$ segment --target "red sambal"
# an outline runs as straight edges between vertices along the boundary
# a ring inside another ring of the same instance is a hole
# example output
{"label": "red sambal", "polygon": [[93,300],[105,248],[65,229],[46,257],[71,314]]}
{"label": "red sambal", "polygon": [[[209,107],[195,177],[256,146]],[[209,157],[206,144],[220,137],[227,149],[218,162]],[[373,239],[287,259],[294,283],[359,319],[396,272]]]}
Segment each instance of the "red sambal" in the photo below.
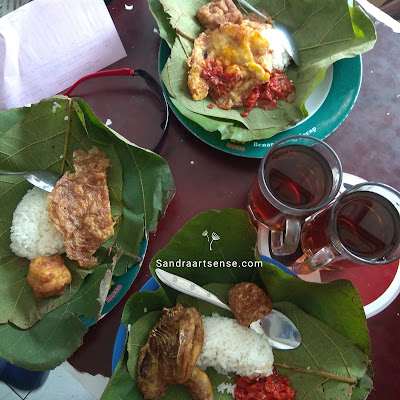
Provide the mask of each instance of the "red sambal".
{"label": "red sambal", "polygon": [[210,58],[206,58],[202,69],[201,76],[209,85],[209,92],[212,98],[220,108],[229,109],[232,107],[237,107],[243,105],[247,110],[240,115],[248,116],[250,111],[255,107],[266,109],[273,109],[277,107],[279,99],[286,102],[293,102],[295,97],[295,88],[293,84],[282,71],[271,72],[269,81],[254,88],[248,96],[241,101],[232,103],[228,99],[229,94],[243,78],[243,76],[239,68],[227,68],[221,60]]}
{"label": "red sambal", "polygon": [[278,100],[282,100],[289,103],[294,100],[295,92],[295,88],[293,84],[282,71],[271,72],[269,81],[255,88],[244,103],[247,110],[240,115],[247,117],[252,108],[257,107],[264,109],[273,109],[277,107]]}
{"label": "red sambal", "polygon": [[233,90],[237,83],[241,80],[242,76],[236,71],[233,73],[226,72],[226,69],[220,60],[215,60],[211,58],[207,58],[205,61],[205,64],[202,70],[201,77],[209,83],[210,87],[210,93],[213,98],[218,98],[226,95]]}
{"label": "red sambal", "polygon": [[290,381],[282,375],[278,375],[274,372],[272,375],[262,378],[254,377],[256,378],[240,377],[236,376],[236,386],[234,394],[236,400],[281,400],[285,399],[290,400],[294,400],[296,392],[293,388],[290,387]]}

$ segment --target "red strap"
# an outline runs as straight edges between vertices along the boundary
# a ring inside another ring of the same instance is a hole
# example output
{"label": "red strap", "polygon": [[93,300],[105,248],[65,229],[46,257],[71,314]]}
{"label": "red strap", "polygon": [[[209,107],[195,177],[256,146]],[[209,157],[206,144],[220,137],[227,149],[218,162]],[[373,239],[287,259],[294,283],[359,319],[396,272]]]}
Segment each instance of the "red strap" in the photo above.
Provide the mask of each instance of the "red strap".
{"label": "red strap", "polygon": [[82,82],[89,79],[97,77],[112,76],[127,76],[134,75],[134,70],[129,68],[120,68],[122,69],[108,70],[104,71],[100,71],[90,74],[87,75],[81,78],[64,93],[65,96],[69,96],[74,89]]}

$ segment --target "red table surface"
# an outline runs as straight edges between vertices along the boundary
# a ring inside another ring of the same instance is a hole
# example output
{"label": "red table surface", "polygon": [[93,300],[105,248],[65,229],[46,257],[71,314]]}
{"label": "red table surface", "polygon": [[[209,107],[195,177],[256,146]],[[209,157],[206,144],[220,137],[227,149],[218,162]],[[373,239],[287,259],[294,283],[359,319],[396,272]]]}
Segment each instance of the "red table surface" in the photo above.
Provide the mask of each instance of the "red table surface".
{"label": "red table surface", "polygon": [[[166,246],[177,231],[194,216],[206,210],[234,207],[244,209],[251,184],[260,160],[242,158],[224,153],[209,146],[195,137],[171,114],[166,140],[159,154],[166,159],[171,169],[176,187],[176,194],[155,233],[150,235],[146,257],[138,276],[127,294],[115,308],[88,331],[84,338],[83,344],[68,360],[77,370],[111,377],[111,363],[114,340],[126,301],[150,278],[149,263],[159,250]],[[326,139],[341,159],[344,171],[372,181],[379,181],[400,189],[400,74],[399,70],[400,36],[378,22],[376,26],[378,39],[374,49],[362,56],[363,66],[363,77],[360,93],[354,108],[341,126]],[[85,82],[73,94],[86,100],[103,122],[109,118],[112,122],[111,127],[141,146],[150,147],[154,145],[154,134],[158,128],[158,122],[153,122],[152,115],[154,104],[151,96],[139,78],[116,77],[99,79]],[[157,77],[159,38],[156,23],[151,14],[146,0],[135,0],[129,3],[134,5],[133,10],[126,10],[126,0],[114,0],[108,7],[128,56],[107,69],[127,67],[146,70]],[[382,400],[396,398],[400,391],[400,347],[398,343],[400,336],[400,296],[386,310],[368,320],[372,346],[372,362],[374,370],[374,388],[368,400]],[[379,280],[379,274],[375,274],[374,279]]]}

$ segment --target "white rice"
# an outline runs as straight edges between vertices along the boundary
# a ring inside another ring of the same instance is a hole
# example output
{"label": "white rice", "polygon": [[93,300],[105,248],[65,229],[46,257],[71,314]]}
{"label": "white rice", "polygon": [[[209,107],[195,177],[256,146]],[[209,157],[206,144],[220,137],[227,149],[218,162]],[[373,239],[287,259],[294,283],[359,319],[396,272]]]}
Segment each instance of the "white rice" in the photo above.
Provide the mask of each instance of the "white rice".
{"label": "white rice", "polygon": [[234,393],[236,386],[236,384],[228,383],[221,383],[221,384],[217,386],[217,389],[218,393],[225,393],[232,395],[234,398]]}
{"label": "white rice", "polygon": [[282,43],[281,37],[281,33],[274,29],[266,29],[261,32],[262,36],[268,41],[270,50],[272,51],[272,64],[273,70],[284,71],[290,63],[291,59],[288,53],[284,47]]}
{"label": "white rice", "polygon": [[59,253],[60,254],[64,252],[64,241],[63,236],[53,225],[49,217],[47,210],[47,192],[35,187],[28,191],[21,200],[14,212],[10,231],[11,243],[11,250],[18,256],[30,259],[40,256],[48,256]]}
{"label": "white rice", "polygon": [[274,361],[272,349],[266,337],[246,327],[240,326],[235,319],[222,317],[214,313],[212,317],[202,316],[204,331],[204,344],[200,355],[197,361],[197,365],[204,370],[208,367],[213,367],[218,373],[225,374],[235,373],[241,376],[254,377],[259,375],[266,376],[272,374],[273,362]]}

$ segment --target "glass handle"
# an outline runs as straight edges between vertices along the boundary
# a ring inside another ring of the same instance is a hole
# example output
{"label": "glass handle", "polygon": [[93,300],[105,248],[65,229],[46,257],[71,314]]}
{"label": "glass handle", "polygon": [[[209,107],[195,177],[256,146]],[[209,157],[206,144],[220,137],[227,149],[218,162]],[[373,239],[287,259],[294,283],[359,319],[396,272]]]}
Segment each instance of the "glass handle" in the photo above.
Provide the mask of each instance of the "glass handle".
{"label": "glass handle", "polygon": [[279,256],[293,254],[296,250],[299,244],[301,228],[301,224],[299,220],[293,219],[286,219],[286,228],[285,232],[281,231],[271,230],[271,249],[274,254]]}
{"label": "glass handle", "polygon": [[303,256],[299,258],[293,263],[292,268],[293,272],[297,274],[308,274],[313,272],[325,266],[337,258],[339,254],[334,248],[333,246],[329,244],[321,249],[313,255],[304,254]]}

